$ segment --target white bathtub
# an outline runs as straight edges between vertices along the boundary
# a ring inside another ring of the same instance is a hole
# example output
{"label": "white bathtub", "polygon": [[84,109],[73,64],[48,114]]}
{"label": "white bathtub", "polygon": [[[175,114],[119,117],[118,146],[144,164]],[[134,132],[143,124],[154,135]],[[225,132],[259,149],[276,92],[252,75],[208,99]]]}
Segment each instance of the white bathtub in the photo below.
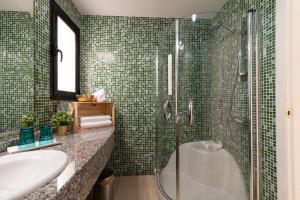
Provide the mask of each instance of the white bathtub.
{"label": "white bathtub", "polygon": [[[247,197],[243,180],[238,166],[231,154],[224,149],[222,149],[215,151],[209,151],[204,149],[203,147],[204,141],[198,142],[187,143],[180,146],[180,192],[181,200],[247,200]],[[174,151],[167,165],[161,172],[160,177],[161,184],[165,191],[171,198],[175,200],[176,194],[176,172],[175,168],[176,156]],[[164,199],[161,195],[161,199],[164,200]]]}

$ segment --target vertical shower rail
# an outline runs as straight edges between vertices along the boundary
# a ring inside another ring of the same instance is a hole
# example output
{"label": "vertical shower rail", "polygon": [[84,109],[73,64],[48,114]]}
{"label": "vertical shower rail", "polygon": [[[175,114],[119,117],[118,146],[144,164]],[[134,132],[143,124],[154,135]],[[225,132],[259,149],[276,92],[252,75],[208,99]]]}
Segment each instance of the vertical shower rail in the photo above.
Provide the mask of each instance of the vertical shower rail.
{"label": "vertical shower rail", "polygon": [[[160,193],[165,200],[172,200],[172,198],[166,193],[161,181],[160,176],[161,171],[156,157],[156,160],[154,171],[154,174],[156,182],[156,184]],[[155,53],[155,64],[156,78],[155,82],[156,88],[156,98],[160,97],[159,96],[159,49],[157,45]],[[158,144],[159,138],[157,134],[156,135],[156,156],[158,155]],[[176,101],[176,112],[177,110],[177,99]],[[157,115],[156,118],[157,120]],[[158,123],[157,121],[156,124]],[[157,129],[156,132],[158,131]]]}
{"label": "vertical shower rail", "polygon": [[259,200],[260,200],[260,154],[260,137],[259,133],[260,133],[259,129],[260,125],[259,116],[259,91],[259,64],[260,56],[259,30],[259,26],[260,22],[258,13],[259,12],[255,11],[254,15],[256,23],[255,30],[256,34],[255,32],[256,39],[255,37],[256,43],[256,48],[255,52],[256,52],[255,60],[256,82],[256,107],[256,199]]}
{"label": "vertical shower rail", "polygon": [[253,60],[253,54],[252,56],[253,50],[253,37],[252,24],[253,26],[252,12],[249,12],[248,15],[248,29],[247,27],[248,33],[248,83],[248,106],[249,112],[248,116],[249,124],[249,198],[250,200],[254,200],[253,195],[254,197],[254,159],[253,138],[253,89],[252,85],[253,83],[253,76],[252,72]]}
{"label": "vertical shower rail", "polygon": [[[156,183],[161,195],[162,195],[165,200],[172,200],[172,199],[165,191],[162,185],[161,186],[160,174],[160,170],[157,158],[156,158],[154,172]],[[157,106],[158,102],[159,92],[159,51],[158,46],[156,46],[155,57],[155,70],[156,74],[155,79],[156,93],[155,91],[156,97],[156,109],[157,109],[158,105]],[[156,145],[155,149],[156,153],[156,157],[158,155],[158,144],[159,138],[157,134],[156,135]],[[156,124],[158,124],[157,117],[157,116],[156,117]],[[157,127],[156,128],[156,132],[158,132]],[[157,115],[157,114],[158,110],[156,110],[156,114]]]}
{"label": "vertical shower rail", "polygon": [[[176,200],[180,200],[180,157],[179,153],[180,141],[180,118],[178,110],[179,87],[179,19],[176,19],[175,22],[175,74],[175,120],[176,118],[175,125],[176,145]],[[172,200],[172,199],[165,191],[162,185],[161,184],[160,175],[160,171],[157,165],[156,164],[156,168],[154,170],[155,177],[158,188],[161,194],[165,200]],[[156,63],[156,73],[158,73],[158,60]],[[156,76],[156,87],[158,87],[158,76]],[[158,53],[156,53],[156,58],[158,58]]]}
{"label": "vertical shower rail", "polygon": [[179,19],[176,19],[175,24],[175,38],[176,42],[175,53],[175,111],[176,123],[175,127],[176,137],[176,200],[180,200],[180,154],[179,150],[180,140],[180,118],[178,112],[178,108],[179,88],[179,84],[178,86],[179,80]]}
{"label": "vertical shower rail", "polygon": [[[259,125],[259,60],[260,56],[259,51],[259,19],[258,12],[252,9],[248,13],[248,82],[249,116],[249,163],[249,196],[250,200],[260,200],[260,148]],[[253,58],[255,53],[255,115],[256,113],[255,122],[255,129],[254,127],[253,110],[254,112],[253,103]],[[255,51],[253,45],[254,39],[253,41],[253,37],[254,29],[255,31]],[[255,170],[254,163],[254,158],[256,162],[256,168]],[[255,136],[256,140],[254,142],[254,129],[255,131]],[[254,28],[254,19],[255,21],[255,29]],[[254,143],[256,148],[254,150]]]}

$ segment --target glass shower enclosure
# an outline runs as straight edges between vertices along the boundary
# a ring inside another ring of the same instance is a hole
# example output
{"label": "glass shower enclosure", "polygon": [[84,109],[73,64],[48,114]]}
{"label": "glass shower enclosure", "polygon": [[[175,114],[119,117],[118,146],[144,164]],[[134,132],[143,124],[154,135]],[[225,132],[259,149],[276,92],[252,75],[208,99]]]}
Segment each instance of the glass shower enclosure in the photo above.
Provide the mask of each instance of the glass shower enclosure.
{"label": "glass shower enclosure", "polygon": [[221,21],[216,16],[213,20],[205,18],[206,14],[195,14],[191,16],[168,21],[159,35],[156,49],[155,64],[156,78],[155,87],[155,111],[156,155],[154,171],[159,192],[162,200],[205,200],[209,199],[236,200],[259,200],[260,195],[259,182],[260,169],[259,150],[259,42],[259,27],[257,11],[251,10],[235,24]]}

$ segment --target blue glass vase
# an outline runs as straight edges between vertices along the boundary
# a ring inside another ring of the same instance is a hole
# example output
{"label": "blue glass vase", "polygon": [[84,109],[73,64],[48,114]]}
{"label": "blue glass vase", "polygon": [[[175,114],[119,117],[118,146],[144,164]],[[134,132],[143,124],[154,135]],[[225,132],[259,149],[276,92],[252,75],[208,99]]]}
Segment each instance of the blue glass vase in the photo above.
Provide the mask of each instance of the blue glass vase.
{"label": "blue glass vase", "polygon": [[22,128],[21,130],[20,128],[19,138],[19,142],[18,144],[20,149],[28,148],[31,147],[35,147],[35,143],[34,130],[33,128]]}
{"label": "blue glass vase", "polygon": [[40,137],[39,139],[40,145],[44,145],[53,143],[53,127],[49,125],[48,125],[41,127],[40,132]]}

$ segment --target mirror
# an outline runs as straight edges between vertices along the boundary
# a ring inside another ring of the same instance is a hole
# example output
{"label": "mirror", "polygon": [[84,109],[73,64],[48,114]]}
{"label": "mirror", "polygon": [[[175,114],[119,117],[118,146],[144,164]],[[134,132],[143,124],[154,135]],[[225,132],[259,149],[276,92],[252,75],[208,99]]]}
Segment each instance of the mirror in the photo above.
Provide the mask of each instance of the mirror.
{"label": "mirror", "polygon": [[34,113],[34,46],[33,13],[33,0],[0,0],[0,138],[6,133],[15,131],[17,133],[20,126],[20,118],[25,114]]}

